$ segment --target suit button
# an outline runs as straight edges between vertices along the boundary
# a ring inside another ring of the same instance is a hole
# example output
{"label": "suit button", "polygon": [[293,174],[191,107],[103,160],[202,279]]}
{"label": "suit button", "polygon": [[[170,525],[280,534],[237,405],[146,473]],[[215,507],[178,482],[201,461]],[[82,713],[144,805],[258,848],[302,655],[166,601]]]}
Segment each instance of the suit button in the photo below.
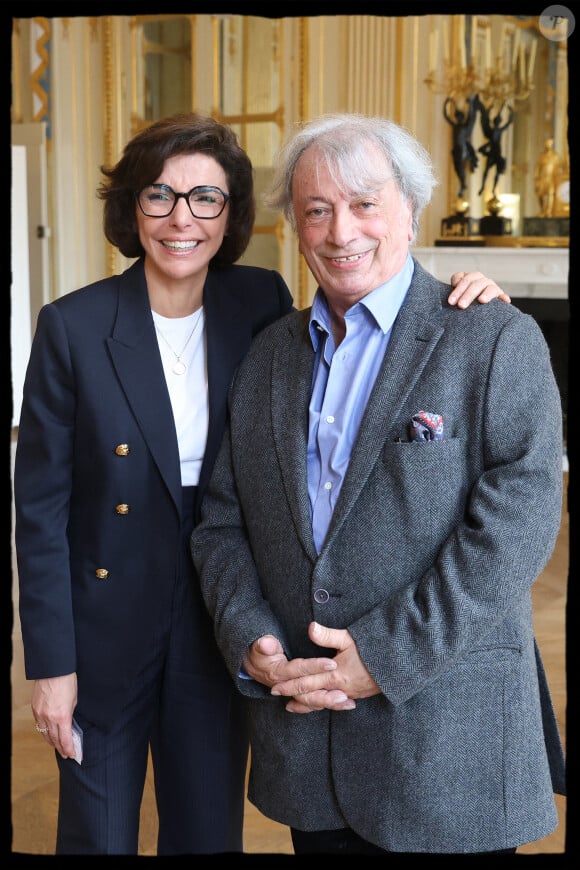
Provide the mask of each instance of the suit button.
{"label": "suit button", "polygon": [[129,513],[130,509],[129,505],[127,504],[120,504],[115,507],[116,512],[120,515],[125,515]]}
{"label": "suit button", "polygon": [[323,604],[328,603],[330,597],[328,591],[324,589],[317,589],[314,593],[314,600],[319,604]]}
{"label": "suit button", "polygon": [[130,451],[130,448],[128,444],[119,444],[115,449],[115,451],[116,455],[121,456],[125,456],[129,455]]}
{"label": "suit button", "polygon": [[102,580],[107,579],[109,574],[108,570],[103,568],[98,568],[95,573],[97,578]]}

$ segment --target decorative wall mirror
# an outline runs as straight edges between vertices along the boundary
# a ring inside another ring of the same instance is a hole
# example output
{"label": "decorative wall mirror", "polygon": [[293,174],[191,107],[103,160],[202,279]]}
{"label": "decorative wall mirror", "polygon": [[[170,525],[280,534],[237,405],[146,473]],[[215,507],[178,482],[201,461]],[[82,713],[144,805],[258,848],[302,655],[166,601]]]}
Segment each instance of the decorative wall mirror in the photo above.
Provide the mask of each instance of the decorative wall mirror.
{"label": "decorative wall mirror", "polygon": [[207,81],[211,82],[211,115],[233,127],[254,165],[257,206],[257,214],[252,241],[241,262],[259,263],[268,268],[280,269],[281,255],[279,242],[283,233],[283,220],[261,207],[261,195],[270,180],[274,155],[280,144],[283,122],[281,65],[283,45],[281,20],[240,16],[212,16],[212,50],[208,55],[202,82],[197,72],[200,47],[195,15],[179,16],[146,15],[133,18],[133,47],[136,69],[132,115],[134,129],[173,112],[199,109],[201,89],[207,90]]}
{"label": "decorative wall mirror", "polygon": [[137,68],[135,80],[133,112],[139,126],[149,123],[160,118],[192,107],[192,40],[193,16],[136,16],[133,31],[134,58]]}

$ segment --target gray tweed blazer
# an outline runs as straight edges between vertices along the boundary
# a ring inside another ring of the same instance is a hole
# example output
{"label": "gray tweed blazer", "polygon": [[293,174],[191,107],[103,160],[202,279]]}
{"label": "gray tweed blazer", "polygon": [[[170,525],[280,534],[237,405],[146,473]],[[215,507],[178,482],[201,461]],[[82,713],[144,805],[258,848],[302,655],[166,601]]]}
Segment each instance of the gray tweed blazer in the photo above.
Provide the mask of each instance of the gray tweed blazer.
{"label": "gray tweed blazer", "polygon": [[[307,485],[306,447],[313,354],[307,328],[309,311],[290,313],[256,338],[235,379],[230,396],[231,419],[191,545],[218,642],[233,678],[247,699],[252,743],[249,799],[268,817],[305,831],[350,826],[364,838],[391,851],[464,853],[508,848],[544,837],[558,825],[553,792],[564,792],[564,760],[554,713],[533,629],[531,587],[551,555],[560,523],[562,492],[562,428],[560,399],[544,338],[536,322],[513,306],[495,302],[459,311],[445,303],[449,289],[415,264],[414,276],[366,410],[324,546],[318,555],[313,544]],[[313,618],[323,625],[348,629],[381,694],[357,702],[355,711],[293,714],[262,685],[238,677],[247,646],[264,633],[278,636],[289,657],[324,654],[307,639],[307,626]],[[408,422],[420,409],[444,415],[444,440],[419,443],[409,441]]]}

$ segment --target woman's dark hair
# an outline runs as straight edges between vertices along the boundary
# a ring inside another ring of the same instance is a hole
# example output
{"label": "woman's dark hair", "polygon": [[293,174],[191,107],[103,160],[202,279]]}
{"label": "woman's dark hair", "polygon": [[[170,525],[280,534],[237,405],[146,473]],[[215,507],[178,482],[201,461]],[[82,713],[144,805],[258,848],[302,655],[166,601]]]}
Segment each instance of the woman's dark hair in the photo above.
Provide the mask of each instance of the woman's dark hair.
{"label": "woman's dark hair", "polygon": [[125,146],[121,159],[112,168],[100,167],[105,179],[98,188],[97,194],[104,202],[104,232],[108,241],[126,257],[135,258],[145,254],[138,235],[136,212],[136,194],[144,187],[155,182],[159,178],[166,160],[176,155],[202,153],[212,156],[225,172],[230,196],[227,229],[221,246],[212,259],[212,265],[229,266],[241,257],[249,244],[255,219],[255,200],[253,182],[253,169],[250,159],[240,145],[237,136],[231,128],[210,117],[194,113],[180,113],[157,121],[139,132]]}

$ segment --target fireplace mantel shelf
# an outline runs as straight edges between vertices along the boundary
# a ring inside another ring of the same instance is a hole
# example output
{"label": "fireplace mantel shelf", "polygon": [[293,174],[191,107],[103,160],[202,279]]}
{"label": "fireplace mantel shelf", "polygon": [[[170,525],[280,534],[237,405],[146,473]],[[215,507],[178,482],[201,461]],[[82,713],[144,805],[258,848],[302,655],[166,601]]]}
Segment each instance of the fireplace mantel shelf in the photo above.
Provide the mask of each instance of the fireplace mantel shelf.
{"label": "fireplace mantel shelf", "polygon": [[415,247],[410,250],[423,267],[443,281],[447,282],[455,271],[479,271],[491,278],[513,298],[568,299],[569,248],[543,247],[522,248],[502,247],[487,247],[443,246],[439,247]]}

